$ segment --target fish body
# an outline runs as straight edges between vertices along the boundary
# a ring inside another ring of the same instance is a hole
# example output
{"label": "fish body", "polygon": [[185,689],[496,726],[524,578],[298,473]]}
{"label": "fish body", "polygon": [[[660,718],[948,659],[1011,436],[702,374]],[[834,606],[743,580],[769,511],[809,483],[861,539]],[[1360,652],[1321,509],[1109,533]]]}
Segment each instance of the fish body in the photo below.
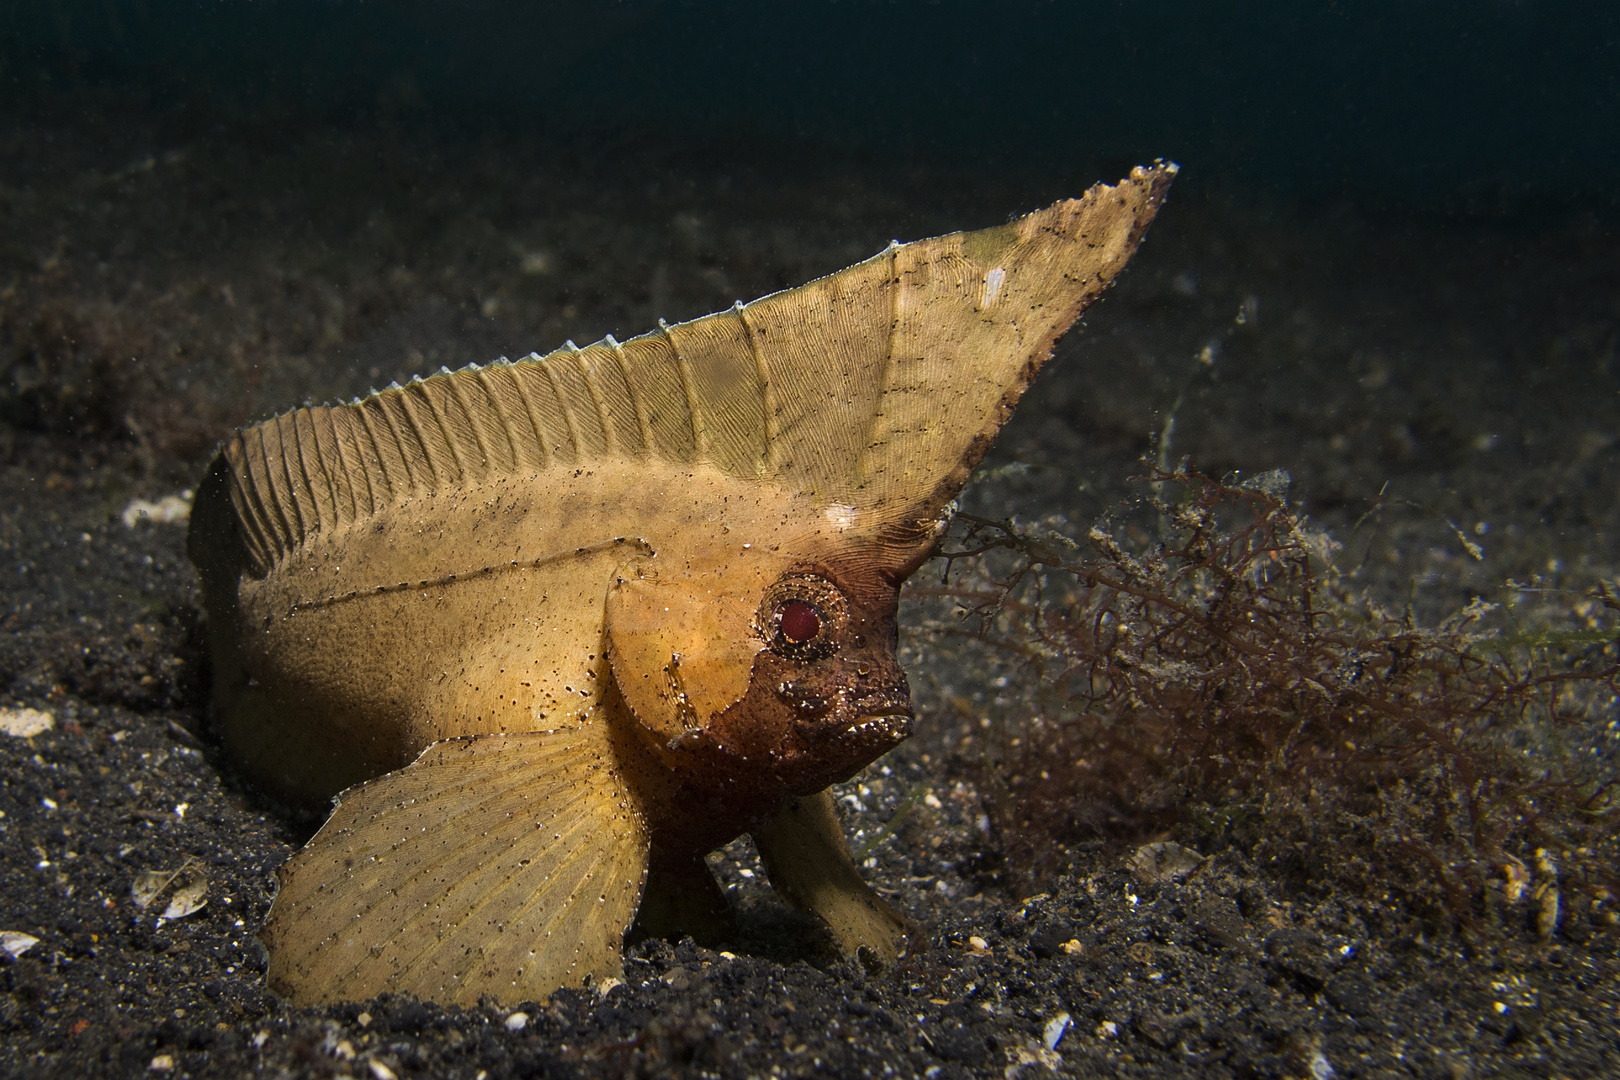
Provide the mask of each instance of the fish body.
{"label": "fish body", "polygon": [[904,738],[913,720],[908,688],[895,656],[897,591],[936,541],[946,509],[1060,336],[1121,269],[1161,202],[1175,169],[1162,164],[999,228],[903,245],[811,284],[635,339],[444,373],[346,405],[300,409],[236,434],[200,485],[188,547],[202,580],[215,664],[214,708],[226,746],[260,784],[310,809],[340,796],[330,821],[288,865],[266,929],[272,986],[299,1002],[359,999],[389,989],[445,1001],[524,1000],[619,971],[621,940],[634,916],[656,931],[711,930],[725,909],[701,856],[745,831],[753,834],[776,887],[825,919],[841,946],[892,958],[904,951],[909,927],[854,872],[827,791]]}

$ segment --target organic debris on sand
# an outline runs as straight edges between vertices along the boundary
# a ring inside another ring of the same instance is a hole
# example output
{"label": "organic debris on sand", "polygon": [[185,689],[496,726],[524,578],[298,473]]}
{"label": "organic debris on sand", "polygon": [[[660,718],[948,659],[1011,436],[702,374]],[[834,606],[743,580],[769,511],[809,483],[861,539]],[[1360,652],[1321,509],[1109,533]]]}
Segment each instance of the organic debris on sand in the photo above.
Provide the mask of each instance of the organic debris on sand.
{"label": "organic debris on sand", "polygon": [[1340,889],[1381,902],[1398,893],[1407,911],[1440,926],[1499,927],[1504,918],[1546,924],[1532,896],[1563,896],[1556,919],[1569,934],[1613,926],[1620,887],[1620,843],[1610,822],[1619,782],[1612,763],[1578,751],[1609,721],[1620,686],[1620,600],[1605,582],[1591,588],[1581,628],[1516,626],[1480,597],[1430,627],[1356,589],[1332,562],[1337,545],[1290,508],[1274,476],[1234,485],[1186,469],[1147,477],[1154,496],[1075,539],[964,514],[944,550],[947,585],[933,589],[986,643],[1016,659],[1017,681],[978,773],[1013,882],[1031,892],[1067,866],[1075,844],[1102,838],[1120,844],[1171,833],[1200,850],[1240,849],[1297,888]]}

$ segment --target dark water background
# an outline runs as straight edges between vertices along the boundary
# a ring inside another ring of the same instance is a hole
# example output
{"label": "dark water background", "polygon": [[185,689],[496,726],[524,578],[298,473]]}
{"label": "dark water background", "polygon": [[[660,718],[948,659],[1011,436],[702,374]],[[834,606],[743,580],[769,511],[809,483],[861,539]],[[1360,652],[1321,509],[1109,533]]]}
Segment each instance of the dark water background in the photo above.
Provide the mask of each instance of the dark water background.
{"label": "dark water background", "polygon": [[197,125],[225,116],[585,135],[611,154],[618,138],[658,138],[724,147],[788,147],[1100,175],[1112,164],[1167,156],[1188,167],[1188,183],[1253,184],[1308,198],[1340,197],[1419,211],[1475,212],[1613,199],[1620,171],[1620,13],[1610,4],[1529,0],[1309,3],[1281,0],[1049,3],[657,3],[337,2],[281,0],[113,3],[100,0],[20,0],[0,9],[0,96],[20,104],[95,91]]}

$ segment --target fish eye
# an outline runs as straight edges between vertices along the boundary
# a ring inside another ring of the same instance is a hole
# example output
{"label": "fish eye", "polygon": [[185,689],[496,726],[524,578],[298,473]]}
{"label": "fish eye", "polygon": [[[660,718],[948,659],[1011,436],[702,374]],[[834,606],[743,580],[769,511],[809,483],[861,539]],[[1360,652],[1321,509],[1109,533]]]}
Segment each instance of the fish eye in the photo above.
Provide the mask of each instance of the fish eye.
{"label": "fish eye", "polygon": [[795,570],[785,575],[766,589],[757,619],[758,633],[768,641],[773,651],[788,659],[804,662],[818,660],[830,655],[838,649],[841,637],[850,620],[848,601],[838,586],[819,574]]}
{"label": "fish eye", "polygon": [[778,606],[776,613],[777,628],[783,637],[794,644],[801,645],[812,640],[821,632],[822,624],[821,612],[811,603],[803,600],[790,600]]}

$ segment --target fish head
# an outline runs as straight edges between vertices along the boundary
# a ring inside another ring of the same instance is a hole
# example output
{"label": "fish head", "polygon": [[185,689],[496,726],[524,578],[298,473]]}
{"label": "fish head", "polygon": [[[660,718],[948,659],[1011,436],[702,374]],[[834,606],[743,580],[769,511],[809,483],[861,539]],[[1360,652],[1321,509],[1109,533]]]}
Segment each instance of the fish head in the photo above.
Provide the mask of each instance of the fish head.
{"label": "fish head", "polygon": [[762,552],[758,557],[698,569],[621,576],[610,591],[606,624],[607,652],[618,691],[649,743],[669,767],[700,783],[734,784],[743,780],[793,794],[811,793],[851,775],[908,736],[913,715],[909,687],[896,655],[899,582],[884,566],[848,556],[815,560]]}
{"label": "fish head", "polygon": [[768,642],[753,659],[747,693],[714,719],[715,741],[752,760],[765,755],[795,794],[807,794],[847,778],[909,735],[913,714],[909,686],[896,655],[898,586],[872,567],[832,567],[812,564],[793,567],[765,588],[755,618],[755,632]]}

